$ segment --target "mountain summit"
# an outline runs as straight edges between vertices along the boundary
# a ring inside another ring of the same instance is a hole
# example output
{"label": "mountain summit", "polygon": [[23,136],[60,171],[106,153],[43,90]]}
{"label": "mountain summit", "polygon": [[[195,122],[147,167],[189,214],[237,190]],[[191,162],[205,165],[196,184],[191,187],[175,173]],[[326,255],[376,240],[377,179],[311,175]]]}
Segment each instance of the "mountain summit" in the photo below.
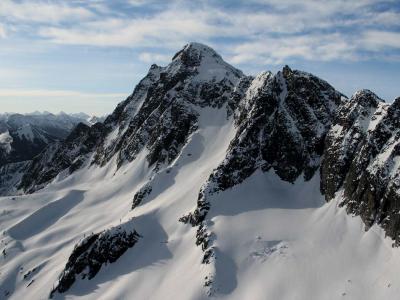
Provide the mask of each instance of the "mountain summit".
{"label": "mountain summit", "polygon": [[209,46],[191,42],[176,53],[167,67],[153,65],[131,94],[103,121],[91,126],[81,123],[63,140],[48,144],[46,149],[21,168],[5,168],[0,178],[14,178],[0,182],[4,197],[0,198],[3,259],[0,266],[0,294],[15,299],[73,298],[98,299],[205,299],[209,297],[232,299],[328,299],[346,297],[353,299],[393,299],[397,297],[400,281],[397,274],[400,264],[399,167],[400,99],[389,105],[369,90],[359,91],[349,99],[325,81],[311,74],[286,67],[276,73],[264,72],[254,77],[246,75],[228,64]]}

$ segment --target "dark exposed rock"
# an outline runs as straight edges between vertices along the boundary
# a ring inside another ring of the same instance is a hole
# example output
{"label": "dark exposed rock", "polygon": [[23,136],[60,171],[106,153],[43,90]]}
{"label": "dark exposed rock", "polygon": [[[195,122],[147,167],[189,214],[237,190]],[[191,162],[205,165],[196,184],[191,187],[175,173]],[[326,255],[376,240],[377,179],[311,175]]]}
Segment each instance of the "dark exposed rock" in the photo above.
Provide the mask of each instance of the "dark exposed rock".
{"label": "dark exposed rock", "polygon": [[258,168],[267,171],[271,168],[284,180],[291,182],[295,181],[298,176],[303,173],[306,180],[310,179],[319,165],[319,159],[323,150],[323,144],[326,133],[330,127],[332,118],[336,108],[341,102],[341,94],[325,82],[312,75],[298,71],[293,71],[286,67],[274,76],[267,74],[262,78],[256,78],[254,84],[247,92],[248,96],[242,102],[243,111],[238,114],[237,122],[238,130],[236,135],[229,148],[227,158],[214,175],[213,179],[221,190],[226,189],[242,181],[250,175]]}
{"label": "dark exposed rock", "polygon": [[152,190],[152,186],[149,184],[147,184],[141,188],[134,196],[132,203],[132,207],[131,208],[132,210],[139,206],[144,199],[144,198],[150,194]]}
{"label": "dark exposed rock", "polygon": [[331,124],[337,106],[341,104],[343,95],[338,92],[326,82],[310,74],[298,71],[293,71],[287,66],[275,75],[271,73],[263,73],[255,78],[248,89],[244,98],[239,102],[235,117],[237,132],[235,137],[231,142],[225,159],[213,173],[200,192],[195,211],[181,218],[181,222],[190,222],[193,226],[201,224],[210,208],[208,197],[216,192],[224,190],[240,183],[247,178],[258,168],[265,172],[272,168],[282,180],[294,182],[302,173],[308,181],[319,167],[319,161],[324,149],[324,141]]}
{"label": "dark exposed rock", "polygon": [[394,239],[396,245],[400,245],[400,230],[399,164],[400,147],[399,143],[400,133],[400,98],[396,99],[394,103],[390,105],[386,104],[370,91],[360,91],[354,95],[350,101],[340,109],[334,125],[328,134],[326,145],[326,155],[321,167],[321,187],[325,194],[328,201],[334,197],[336,191],[343,188],[343,198],[342,205],[346,205],[347,211],[353,214],[360,215],[366,225],[367,229],[375,223],[379,224],[384,228],[387,235]]}
{"label": "dark exposed rock", "polygon": [[[194,226],[201,226],[211,206],[206,197],[206,194],[204,188],[208,186],[212,182],[213,178],[213,173],[210,177],[209,181],[204,185],[200,191],[198,196],[196,209],[194,211],[187,214],[183,216],[179,219],[180,222],[192,224],[190,225]],[[217,190],[212,190],[213,193]],[[200,227],[197,229],[200,230]]]}
{"label": "dark exposed rock", "polygon": [[56,292],[60,293],[64,293],[72,286],[75,281],[77,276],[80,275],[82,279],[86,278],[91,279],[96,275],[104,264],[113,263],[130,248],[134,246],[140,237],[140,235],[133,228],[131,222],[127,222],[127,223],[114,227],[99,233],[92,234],[82,240],[77,244],[72,252],[56,286],[51,292],[50,297],[52,297]]}
{"label": "dark exposed rock", "polygon": [[[395,102],[388,107],[386,114],[370,133],[362,144],[356,158],[352,161],[344,183],[344,202],[347,206],[347,211],[361,216],[367,226],[371,226],[375,222],[379,224],[385,229],[387,234],[394,239],[396,245],[400,245],[400,227],[398,226],[399,214],[399,166],[398,161],[400,153],[400,145],[398,144],[400,137],[400,108]],[[400,98],[396,101],[400,102]]]}
{"label": "dark exposed rock", "polygon": [[26,273],[23,275],[23,279],[26,280],[30,280],[36,273],[40,271],[41,267],[42,266],[37,266],[30,270]]}
{"label": "dark exposed rock", "polygon": [[328,200],[332,199],[334,195],[342,185],[346,175],[349,170],[351,163],[360,149],[359,145],[365,141],[367,134],[367,127],[371,118],[377,119],[385,110],[386,106],[383,101],[374,94],[366,89],[355,94],[351,99],[340,106],[337,112],[334,123],[325,140],[325,147],[324,158],[321,167],[321,189]]}
{"label": "dark exposed rock", "polygon": [[15,195],[17,188],[18,184],[20,181],[31,161],[22,161],[24,162],[11,163],[4,165],[0,167],[0,195],[5,196],[11,195]]}

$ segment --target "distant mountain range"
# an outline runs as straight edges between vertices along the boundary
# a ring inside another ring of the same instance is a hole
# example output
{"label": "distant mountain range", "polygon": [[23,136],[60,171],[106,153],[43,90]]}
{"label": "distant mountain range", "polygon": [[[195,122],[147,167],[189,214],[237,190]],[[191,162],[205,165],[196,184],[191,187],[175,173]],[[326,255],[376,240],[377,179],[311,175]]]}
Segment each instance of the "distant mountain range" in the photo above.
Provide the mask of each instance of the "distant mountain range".
{"label": "distant mountain range", "polygon": [[0,167],[5,164],[29,160],[41,152],[47,145],[56,141],[64,140],[75,126],[81,122],[88,125],[101,120],[95,116],[90,116],[84,113],[74,114],[68,114],[64,113],[54,114],[46,112],[42,113],[35,112],[30,114],[18,114],[14,113],[0,114]]}
{"label": "distant mountain range", "polygon": [[[0,194],[7,193],[15,189],[14,185],[16,180],[20,180],[21,171],[28,165],[33,158],[41,153],[48,146],[55,143],[63,141],[79,123],[89,126],[102,121],[105,117],[90,116],[84,113],[67,114],[61,111],[58,115],[47,112],[33,112],[35,113],[24,114],[10,113],[0,114]],[[14,176],[9,176],[11,172]]]}

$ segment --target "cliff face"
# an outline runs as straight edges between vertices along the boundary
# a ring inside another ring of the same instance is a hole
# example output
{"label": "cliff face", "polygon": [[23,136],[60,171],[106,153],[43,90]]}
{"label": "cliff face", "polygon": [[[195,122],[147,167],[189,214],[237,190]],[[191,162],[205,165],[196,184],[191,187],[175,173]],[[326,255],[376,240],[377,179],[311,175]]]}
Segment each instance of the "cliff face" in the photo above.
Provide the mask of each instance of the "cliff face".
{"label": "cliff face", "polygon": [[395,245],[399,244],[399,165],[398,161],[399,149],[399,106],[400,100],[396,99],[391,105],[385,103],[370,91],[365,90],[357,93],[338,110],[337,118],[328,134],[325,147],[325,156],[321,168],[321,174],[322,180],[321,187],[329,201],[340,188],[343,193],[343,200],[342,205],[346,205],[348,213],[360,215],[368,228],[376,222],[381,225],[389,236],[395,240]]}
{"label": "cliff face", "polygon": [[326,82],[310,74],[298,71],[293,71],[287,66],[275,75],[271,73],[262,73],[253,80],[239,104],[235,114],[235,121],[237,128],[236,134],[230,145],[224,161],[209,178],[199,195],[198,208],[192,213],[182,218],[183,222],[189,221],[194,225],[198,225],[205,217],[210,205],[206,199],[208,194],[213,194],[232,187],[242,182],[258,169],[267,172],[272,168],[282,180],[293,182],[301,175],[307,180],[311,179],[319,167],[321,155],[323,154],[325,137],[330,127],[337,107],[346,99]]}

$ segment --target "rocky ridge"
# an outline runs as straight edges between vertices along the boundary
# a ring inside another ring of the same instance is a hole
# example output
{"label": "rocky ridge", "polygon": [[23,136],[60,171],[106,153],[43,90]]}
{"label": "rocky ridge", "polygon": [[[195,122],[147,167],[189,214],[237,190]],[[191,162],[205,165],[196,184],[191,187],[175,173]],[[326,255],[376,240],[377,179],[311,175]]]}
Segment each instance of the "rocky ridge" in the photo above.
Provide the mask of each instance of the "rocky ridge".
{"label": "rocky ridge", "polygon": [[325,147],[325,157],[321,166],[321,188],[329,202],[339,191],[343,194],[342,205],[346,205],[347,211],[352,214],[360,215],[368,228],[375,223],[380,224],[385,230],[387,235],[393,239],[396,246],[400,245],[399,186],[399,150],[400,124],[399,120],[400,108],[400,99],[398,98],[390,105],[385,103],[370,91],[364,90],[357,93],[344,105],[338,111],[334,124],[328,134]]}

